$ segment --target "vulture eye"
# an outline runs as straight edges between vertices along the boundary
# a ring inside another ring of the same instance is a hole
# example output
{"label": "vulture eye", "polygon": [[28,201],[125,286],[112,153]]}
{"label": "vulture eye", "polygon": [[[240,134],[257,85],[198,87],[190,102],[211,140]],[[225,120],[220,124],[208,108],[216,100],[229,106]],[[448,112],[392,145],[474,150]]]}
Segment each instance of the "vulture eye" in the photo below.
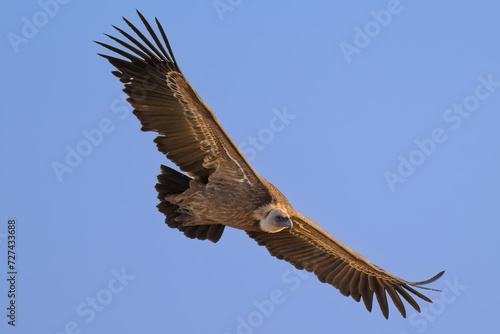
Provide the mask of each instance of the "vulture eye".
{"label": "vulture eye", "polygon": [[277,222],[283,222],[287,220],[289,218],[287,218],[280,216],[276,216],[275,219]]}

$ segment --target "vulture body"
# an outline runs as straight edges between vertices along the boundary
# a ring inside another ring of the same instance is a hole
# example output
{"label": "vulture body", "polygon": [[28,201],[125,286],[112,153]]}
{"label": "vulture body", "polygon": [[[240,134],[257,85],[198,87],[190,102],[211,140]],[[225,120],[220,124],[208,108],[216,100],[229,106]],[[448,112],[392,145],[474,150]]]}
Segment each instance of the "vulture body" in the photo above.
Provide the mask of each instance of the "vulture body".
{"label": "vulture body", "polygon": [[412,294],[428,302],[432,301],[413,287],[433,290],[422,286],[438,279],[444,272],[422,282],[409,282],[399,278],[374,265],[362,256],[341,243],[313,221],[297,212],[279,190],[259,175],[225,131],[210,108],[202,101],[180,70],[162,27],[156,18],[159,37],[143,16],[138,13],[151,38],[148,38],[128,20],[124,19],[139,39],[118,28],[113,27],[126,38],[123,40],[106,35],[123,47],[119,48],[104,43],[96,42],[121,57],[103,55],[117,70],[112,72],[125,86],[124,90],[144,131],[153,131],[159,133],[155,140],[159,151],[190,176],[162,165],[156,188],[159,194],[159,211],[165,214],[167,225],[184,233],[187,237],[216,242],[220,239],[226,226],[243,230],[260,245],[265,246],[273,256],[288,261],[297,268],[313,272],[321,282],[331,284],[345,296],[351,296],[357,303],[362,299],[368,311],[372,309],[374,293],[383,314],[388,319],[389,310],[388,295],[402,316],[407,317],[403,299],[418,311],[419,307]]}

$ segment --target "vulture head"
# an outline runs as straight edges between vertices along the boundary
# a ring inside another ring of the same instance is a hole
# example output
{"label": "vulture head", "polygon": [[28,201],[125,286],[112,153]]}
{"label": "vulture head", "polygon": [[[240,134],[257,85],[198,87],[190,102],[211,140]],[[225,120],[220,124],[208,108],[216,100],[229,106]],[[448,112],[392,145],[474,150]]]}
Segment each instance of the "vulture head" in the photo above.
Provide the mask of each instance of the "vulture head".
{"label": "vulture head", "polygon": [[275,233],[280,231],[286,228],[292,228],[292,222],[287,213],[283,209],[277,208],[271,210],[264,219],[261,219],[259,225],[262,231],[271,233]]}

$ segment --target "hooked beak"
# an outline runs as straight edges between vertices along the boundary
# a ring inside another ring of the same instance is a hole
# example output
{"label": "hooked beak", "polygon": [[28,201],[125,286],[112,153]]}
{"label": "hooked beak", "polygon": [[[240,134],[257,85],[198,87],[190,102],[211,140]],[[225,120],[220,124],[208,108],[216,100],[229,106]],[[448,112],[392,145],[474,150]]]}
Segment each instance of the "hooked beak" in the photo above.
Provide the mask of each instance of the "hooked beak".
{"label": "hooked beak", "polygon": [[282,225],[283,227],[288,228],[292,228],[292,224],[293,225],[291,220],[288,218],[287,218],[283,220]]}

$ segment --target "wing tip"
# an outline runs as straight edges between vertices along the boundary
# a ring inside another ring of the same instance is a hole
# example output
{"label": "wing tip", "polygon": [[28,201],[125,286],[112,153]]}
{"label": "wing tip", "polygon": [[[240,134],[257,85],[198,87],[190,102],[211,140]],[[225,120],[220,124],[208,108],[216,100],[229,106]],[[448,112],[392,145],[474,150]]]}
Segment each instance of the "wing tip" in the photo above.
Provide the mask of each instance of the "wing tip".
{"label": "wing tip", "polygon": [[444,275],[445,271],[443,270],[434,276],[429,279],[422,281],[418,282],[414,282],[408,283],[411,285],[420,288],[433,291],[442,291],[440,290],[434,289],[426,287],[422,287],[421,285],[426,285],[432,283],[436,281]]}

